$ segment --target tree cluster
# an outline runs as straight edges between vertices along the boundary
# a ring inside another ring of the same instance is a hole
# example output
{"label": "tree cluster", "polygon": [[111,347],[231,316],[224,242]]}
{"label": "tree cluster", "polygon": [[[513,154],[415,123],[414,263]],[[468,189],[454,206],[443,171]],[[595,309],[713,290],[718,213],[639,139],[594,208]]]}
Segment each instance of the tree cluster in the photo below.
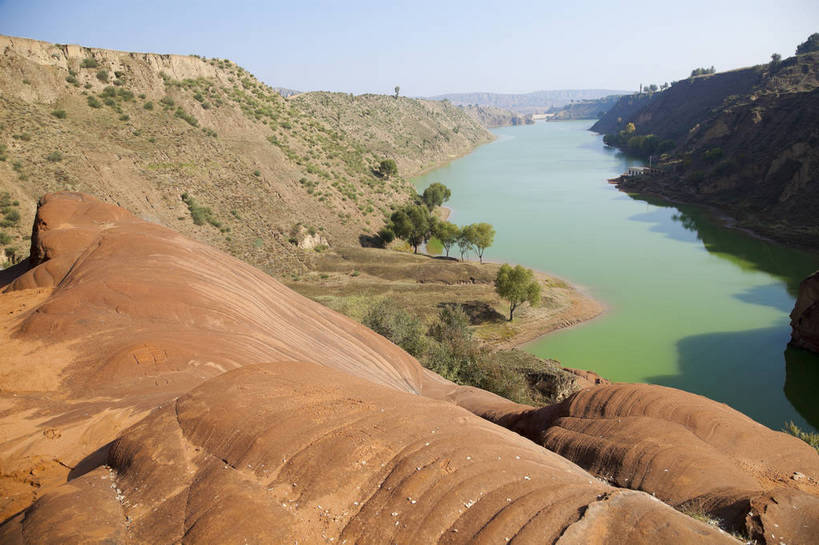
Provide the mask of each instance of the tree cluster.
{"label": "tree cluster", "polygon": [[617,133],[608,134],[604,136],[603,140],[606,145],[619,148],[631,155],[644,158],[669,152],[675,147],[675,141],[668,139],[662,140],[654,134],[642,135],[638,134],[634,123],[628,123],[625,128]]}
{"label": "tree cluster", "polygon": [[715,67],[713,65],[708,68],[703,67],[699,67],[692,70],[690,78],[696,76],[712,74],[716,73]]}
{"label": "tree cluster", "polygon": [[460,227],[450,222],[438,220],[432,212],[451,198],[451,191],[443,184],[433,183],[417,196],[413,202],[393,211],[387,224],[379,233],[379,237],[386,244],[397,238],[405,241],[413,247],[416,254],[419,246],[434,237],[440,241],[448,257],[453,247],[458,246],[462,261],[468,252],[474,251],[481,262],[486,249],[494,243],[495,230],[489,223],[481,222]]}
{"label": "tree cluster", "polygon": [[815,51],[819,51],[819,33],[813,33],[808,37],[806,41],[798,45],[796,49],[796,55],[803,54]]}

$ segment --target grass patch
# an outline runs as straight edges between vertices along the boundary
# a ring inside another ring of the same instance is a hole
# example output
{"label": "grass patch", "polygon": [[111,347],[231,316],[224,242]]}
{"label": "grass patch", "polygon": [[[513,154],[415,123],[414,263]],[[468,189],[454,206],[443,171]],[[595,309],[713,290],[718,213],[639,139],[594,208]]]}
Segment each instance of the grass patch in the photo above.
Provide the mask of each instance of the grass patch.
{"label": "grass patch", "polygon": [[91,107],[97,109],[102,107],[102,104],[96,97],[92,96],[88,96],[87,99],[87,105]]}
{"label": "grass patch", "polygon": [[182,119],[190,125],[194,127],[198,127],[198,120],[190,114],[184,111],[181,107],[177,107],[174,115],[178,118]]}
{"label": "grass patch", "polygon": [[58,151],[54,151],[50,153],[44,158],[50,162],[58,162],[62,161],[63,157],[62,153]]}
{"label": "grass patch", "polygon": [[58,109],[51,112],[52,116],[53,116],[59,119],[64,119],[68,116],[64,109],[63,111],[62,109]]}
{"label": "grass patch", "polygon": [[194,224],[199,225],[209,224],[217,228],[222,226],[221,222],[218,221],[210,208],[199,205],[195,199],[187,193],[183,193],[181,197],[187,206]]}

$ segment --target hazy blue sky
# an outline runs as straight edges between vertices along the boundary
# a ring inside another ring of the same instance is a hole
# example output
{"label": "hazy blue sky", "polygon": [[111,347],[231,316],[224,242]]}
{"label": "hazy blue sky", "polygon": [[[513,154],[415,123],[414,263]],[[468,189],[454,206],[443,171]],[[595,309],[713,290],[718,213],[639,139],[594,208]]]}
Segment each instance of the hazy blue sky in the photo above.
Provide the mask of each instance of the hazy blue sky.
{"label": "hazy blue sky", "polygon": [[471,1],[275,1],[164,1],[0,0],[0,33],[56,42],[132,51],[189,54],[231,58],[271,85],[307,90],[389,93],[397,83],[408,96],[467,91],[521,92],[543,89],[589,88],[634,89],[641,83],[660,83],[686,77],[693,67],[715,65],[718,71],[767,61],[773,51],[788,57],[809,34],[819,31],[819,0],[740,1],[703,0],[634,2],[563,0],[559,2]]}

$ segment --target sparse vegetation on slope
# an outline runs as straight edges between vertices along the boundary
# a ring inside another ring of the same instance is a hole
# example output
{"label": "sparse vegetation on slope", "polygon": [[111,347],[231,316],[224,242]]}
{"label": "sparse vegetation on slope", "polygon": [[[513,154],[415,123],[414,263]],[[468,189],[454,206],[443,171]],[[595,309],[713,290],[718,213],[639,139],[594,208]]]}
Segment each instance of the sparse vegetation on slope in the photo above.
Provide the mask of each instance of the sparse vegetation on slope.
{"label": "sparse vegetation on slope", "polygon": [[[7,163],[0,162],[0,186],[20,201],[23,224],[32,222],[36,200],[44,193],[57,190],[83,190],[202,240],[275,274],[304,271],[307,251],[289,243],[289,228],[298,221],[321,228],[328,245],[357,245],[361,236],[374,236],[393,207],[409,199],[413,189],[408,178],[492,139],[488,132],[452,105],[390,96],[307,93],[287,99],[232,62],[224,59],[140,54],[50,44],[26,39],[0,37],[0,74],[22,74],[26,84],[18,77],[0,77],[0,141],[6,148]],[[222,224],[221,230],[203,229],[190,221],[190,213],[178,196],[185,192],[196,196],[197,205],[210,209]],[[399,173],[382,177],[377,167],[384,158],[394,160]],[[52,161],[45,158],[58,150],[62,160]],[[231,216],[230,210],[242,210],[242,221]]]}

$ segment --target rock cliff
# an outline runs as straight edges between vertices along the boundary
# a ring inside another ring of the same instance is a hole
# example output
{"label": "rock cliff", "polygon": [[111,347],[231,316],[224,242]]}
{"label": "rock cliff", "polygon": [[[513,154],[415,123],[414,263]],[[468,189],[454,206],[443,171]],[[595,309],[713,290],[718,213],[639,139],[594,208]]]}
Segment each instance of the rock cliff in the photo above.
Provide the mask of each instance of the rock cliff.
{"label": "rock cliff", "polygon": [[557,405],[540,408],[519,405],[474,388],[457,386],[422,368],[412,357],[368,329],[296,294],[263,273],[219,251],[81,193],[57,193],[41,199],[32,235],[30,258],[0,275],[0,401],[1,542],[6,543],[353,543],[468,543],[651,544],[738,543],[730,534],[685,514],[722,519],[725,527],[766,543],[810,543],[819,533],[819,454],[798,439],[770,430],[723,405],[680,391],[648,385],[600,385],[578,392]]}
{"label": "rock cliff", "polygon": [[660,170],[649,176],[624,179],[620,185],[625,191],[653,193],[676,200],[711,205],[735,218],[739,226],[793,245],[819,249],[819,217],[814,213],[819,203],[819,53],[808,53],[786,59],[779,64],[770,64],[685,79],[674,83],[669,89],[657,93],[623,97],[592,129],[602,133],[617,133],[633,122],[636,137],[654,135],[660,151],[651,151],[651,146],[629,150],[646,156],[653,153],[653,164]]}
{"label": "rock cliff", "polygon": [[800,285],[798,296],[793,310],[790,315],[792,331],[791,345],[819,353],[819,271],[806,278]]}

